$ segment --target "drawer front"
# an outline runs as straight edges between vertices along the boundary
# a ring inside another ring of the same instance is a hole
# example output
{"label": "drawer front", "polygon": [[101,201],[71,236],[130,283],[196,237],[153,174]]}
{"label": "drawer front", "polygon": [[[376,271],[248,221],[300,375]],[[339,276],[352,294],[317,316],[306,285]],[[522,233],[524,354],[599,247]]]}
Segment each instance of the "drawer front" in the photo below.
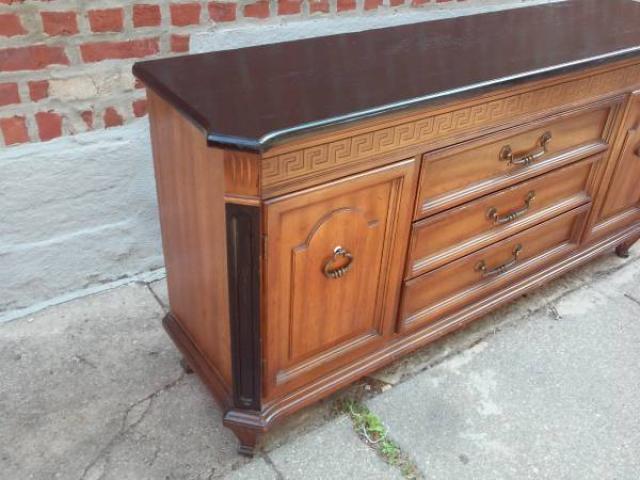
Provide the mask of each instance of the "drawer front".
{"label": "drawer front", "polygon": [[488,193],[492,192],[584,157],[602,152],[607,148],[612,113],[620,106],[620,99],[611,102],[548,118],[533,124],[508,130],[477,140],[424,155],[415,218],[422,218]]}
{"label": "drawer front", "polygon": [[425,219],[414,224],[408,255],[407,278],[412,278],[514,234],[591,201],[593,187],[595,167],[600,161],[601,156],[594,156],[495,193]]}
{"label": "drawer front", "polygon": [[311,381],[381,345],[385,337],[393,334],[404,265],[396,260],[403,257],[410,230],[411,206],[415,196],[417,160],[411,159],[347,179],[273,200],[266,204],[267,237],[266,242],[266,342],[264,346],[267,398],[284,393]]}
{"label": "drawer front", "polygon": [[527,230],[405,283],[400,313],[400,331],[425,325],[494,291],[520,277],[576,249],[591,204],[587,204]]}

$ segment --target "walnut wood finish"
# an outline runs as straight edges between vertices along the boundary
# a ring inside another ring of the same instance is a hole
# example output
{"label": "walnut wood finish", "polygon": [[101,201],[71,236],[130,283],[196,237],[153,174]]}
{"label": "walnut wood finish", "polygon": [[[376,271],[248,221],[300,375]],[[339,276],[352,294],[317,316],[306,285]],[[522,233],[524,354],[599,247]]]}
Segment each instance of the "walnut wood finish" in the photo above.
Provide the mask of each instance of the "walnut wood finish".
{"label": "walnut wood finish", "polygon": [[[405,113],[389,114],[389,118],[364,121],[359,124],[329,133],[295,139],[285,144],[276,146],[263,154],[261,178],[262,194],[268,198],[374,167],[466,141],[476,140],[482,134],[500,131],[513,126],[528,128],[537,120],[548,121],[547,117],[553,113],[563,114],[572,107],[592,106],[599,100],[610,101],[615,94],[623,94],[640,85],[640,64],[626,61],[607,67],[600,66],[571,75],[563,75],[517,87],[507,88],[461,101],[433,105]],[[536,138],[522,148],[531,148]],[[505,144],[497,146],[500,150]]]}
{"label": "walnut wood finish", "polygon": [[607,183],[607,192],[601,196],[603,201],[599,208],[596,223],[593,234],[597,236],[616,230],[632,221],[640,219],[640,90],[631,94],[619,137],[620,148],[617,161],[611,163],[611,175]]}
{"label": "walnut wood finish", "polygon": [[[299,386],[381,346],[394,331],[402,267],[396,260],[405,250],[411,219],[411,209],[415,194],[416,160],[411,159],[358,176],[292,195],[267,203],[265,215],[267,230],[266,288],[267,292],[265,346],[266,367],[265,394],[269,399]],[[344,276],[335,278],[325,275],[325,265],[337,268],[353,261]],[[352,259],[334,258],[334,253],[339,247],[348,252]]]}
{"label": "walnut wood finish", "polygon": [[[596,108],[590,106],[575,112],[565,113],[530,124],[522,126],[458,146],[442,149],[424,156],[418,197],[417,218],[432,214],[472,199],[481,195],[571,162],[577,158],[607,150],[610,121],[620,101],[608,102]],[[505,149],[511,149],[516,157],[525,157],[531,152],[543,153],[528,164],[516,164],[503,157]],[[540,145],[541,139],[550,137],[544,150]]]}
{"label": "walnut wood finish", "polygon": [[165,101],[150,91],[148,95],[152,142],[163,246],[167,276],[169,298],[175,330],[181,328],[181,335],[188,336],[201,352],[207,366],[216,377],[224,397],[230,396],[232,388],[231,356],[228,287],[222,280],[227,278],[224,185],[222,151],[208,148],[200,132]]}
{"label": "walnut wood finish", "polygon": [[412,278],[516,233],[590,201],[593,194],[596,169],[602,157],[598,155],[578,162],[446,211],[415,223],[412,229],[411,241],[408,252],[407,278]]}
{"label": "walnut wood finish", "polygon": [[[531,69],[565,55],[611,52],[611,62],[586,64],[481,90],[469,84],[471,95],[456,95],[343,124],[284,139],[268,148],[251,135],[280,124],[292,125],[355,106],[354,102],[408,95],[407,84],[398,83],[399,92],[377,91],[390,88],[390,83],[361,83],[350,101],[338,94],[323,111],[327,91],[298,103],[277,102],[278,94],[253,99],[254,106],[228,111],[239,99],[220,100],[219,87],[201,80],[218,74],[201,70],[222,62],[242,62],[261,51],[278,72],[284,66],[267,53],[317,48],[320,61],[335,54],[321,49],[348,40],[425,33],[419,26],[306,43],[297,41],[283,46],[159,61],[135,69],[148,84],[151,132],[171,309],[163,325],[187,361],[224,408],[224,424],[237,433],[242,454],[252,454],[260,434],[288,415],[409,352],[424,345],[602,253],[614,251],[623,257],[640,236],[640,53],[620,58],[612,46],[640,43],[640,22],[632,22],[640,6],[621,0],[598,2],[587,0],[519,10],[524,13],[486,15],[435,25],[436,32],[460,24],[477,33],[497,19],[528,19],[546,32],[542,17],[555,25],[588,22],[599,29],[589,42],[575,38],[576,29],[550,32],[542,41],[561,36],[565,40],[548,51],[526,54],[500,31],[501,48],[518,52],[504,68]],[[443,61],[440,70],[411,62],[428,89],[469,79],[469,74],[492,83],[499,64],[492,56],[483,70],[480,56],[466,63]],[[224,125],[242,136],[236,146],[254,143],[255,153],[207,146],[207,137],[226,133],[206,122],[219,121],[221,112],[231,115]],[[557,12],[571,12],[576,18],[556,20]],[[273,93],[270,76],[260,91]],[[463,66],[466,77],[449,77]],[[313,64],[309,71],[326,79]],[[355,82],[356,72],[341,72]],[[628,19],[617,18],[618,12],[627,12]],[[332,66],[328,78],[338,75]]]}
{"label": "walnut wood finish", "polygon": [[521,276],[576,249],[581,235],[590,205],[586,205],[556,217],[542,224],[515,235],[413,280],[406,282],[400,312],[400,330],[419,327],[480,298]]}

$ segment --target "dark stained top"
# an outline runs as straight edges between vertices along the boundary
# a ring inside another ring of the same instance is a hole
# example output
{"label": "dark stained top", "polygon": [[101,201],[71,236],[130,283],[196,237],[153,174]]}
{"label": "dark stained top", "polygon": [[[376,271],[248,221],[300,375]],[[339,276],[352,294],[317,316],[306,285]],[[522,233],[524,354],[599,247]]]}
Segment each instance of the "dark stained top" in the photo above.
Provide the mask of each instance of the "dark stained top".
{"label": "dark stained top", "polygon": [[640,4],[630,0],[572,0],[563,2],[448,19],[239,49],[141,62],[134,66],[135,75],[185,114],[205,131],[210,144],[230,148],[263,151],[271,145],[295,134],[360,119],[449,97],[631,55],[640,55]]}

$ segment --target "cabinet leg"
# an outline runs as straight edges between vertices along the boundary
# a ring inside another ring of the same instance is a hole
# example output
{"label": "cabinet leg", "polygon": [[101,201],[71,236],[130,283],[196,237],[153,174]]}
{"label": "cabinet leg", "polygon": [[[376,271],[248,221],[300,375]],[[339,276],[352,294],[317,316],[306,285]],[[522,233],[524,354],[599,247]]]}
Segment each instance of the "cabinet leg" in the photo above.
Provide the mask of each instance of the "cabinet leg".
{"label": "cabinet leg", "polygon": [[254,456],[256,450],[256,446],[260,435],[259,431],[251,429],[238,427],[233,427],[232,430],[238,439],[239,441],[238,450],[237,448],[238,453],[244,456],[250,457]]}
{"label": "cabinet leg", "polygon": [[629,258],[630,254],[629,250],[630,246],[626,243],[624,243],[617,246],[615,252],[618,257],[623,258]]}
{"label": "cabinet leg", "polygon": [[194,373],[193,369],[191,367],[188,363],[185,358],[181,358],[180,363],[181,366],[186,374],[190,374]]}
{"label": "cabinet leg", "polygon": [[636,238],[633,238],[628,240],[617,246],[615,251],[617,255],[621,258],[629,258],[630,254],[629,250],[639,239],[640,241],[640,237]]}

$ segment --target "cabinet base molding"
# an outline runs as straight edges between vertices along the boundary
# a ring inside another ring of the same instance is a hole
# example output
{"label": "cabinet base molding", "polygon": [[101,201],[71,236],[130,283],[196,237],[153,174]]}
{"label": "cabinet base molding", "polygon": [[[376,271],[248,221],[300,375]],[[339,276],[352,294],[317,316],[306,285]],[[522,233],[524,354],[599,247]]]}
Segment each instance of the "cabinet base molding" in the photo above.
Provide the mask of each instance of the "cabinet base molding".
{"label": "cabinet base molding", "polygon": [[426,328],[405,336],[398,336],[394,343],[282,398],[265,405],[261,411],[242,410],[232,407],[230,394],[224,387],[218,375],[198,350],[171,313],[166,315],[163,322],[165,328],[186,360],[199,375],[224,411],[224,425],[233,431],[239,441],[238,453],[248,456],[253,455],[260,436],[287,416],[333,393],[359,379],[389,364],[403,356],[432,342],[460,328],[505,304],[581,265],[585,264],[599,256],[613,250],[620,256],[640,239],[640,224],[619,233],[572,254],[565,259],[553,265],[512,284],[507,288],[436,322]]}

